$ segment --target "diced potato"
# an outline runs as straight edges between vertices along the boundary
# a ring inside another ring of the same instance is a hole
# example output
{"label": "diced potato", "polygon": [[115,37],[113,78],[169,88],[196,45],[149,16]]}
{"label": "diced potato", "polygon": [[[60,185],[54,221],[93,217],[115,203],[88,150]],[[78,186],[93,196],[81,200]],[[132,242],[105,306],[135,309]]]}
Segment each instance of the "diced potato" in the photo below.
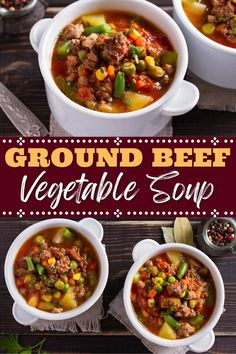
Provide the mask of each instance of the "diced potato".
{"label": "diced potato", "polygon": [[62,243],[64,239],[63,240],[63,235],[61,231],[61,230],[60,228],[54,236],[53,239],[53,243],[58,244]]}
{"label": "diced potato", "polygon": [[32,307],[37,307],[39,298],[38,295],[39,294],[35,294],[31,296],[28,300],[28,305]]}
{"label": "diced potato", "polygon": [[55,304],[50,302],[40,301],[39,305],[38,306],[39,309],[45,311],[51,311],[55,308]]}
{"label": "diced potato", "polygon": [[82,20],[85,26],[90,26],[95,27],[100,25],[106,23],[105,16],[102,14],[95,14],[93,15],[86,15],[82,16]]}
{"label": "diced potato", "polygon": [[110,103],[100,103],[98,106],[99,111],[100,111],[108,113],[114,113],[113,109],[113,105]]}
{"label": "diced potato", "polygon": [[77,307],[77,303],[75,294],[73,288],[71,287],[66,293],[60,302],[60,306],[61,305],[67,309],[69,309],[67,310],[73,309]]}
{"label": "diced potato", "polygon": [[170,339],[176,339],[176,334],[173,328],[169,326],[167,322],[164,322],[164,323],[161,328],[159,332],[159,336],[163,338]]}
{"label": "diced potato", "polygon": [[172,264],[176,266],[178,266],[181,262],[182,260],[183,262],[183,254],[181,252],[177,251],[167,251],[166,253],[168,258],[171,263]]}
{"label": "diced potato", "polygon": [[152,97],[145,95],[144,95],[129,91],[128,91],[124,93],[124,95],[123,102],[125,103],[130,111],[134,111],[145,107],[146,106],[151,103],[152,99]]}
{"label": "diced potato", "polygon": [[200,16],[204,14],[206,9],[206,5],[203,4],[197,1],[185,0],[183,0],[183,5],[185,10],[189,13],[193,15],[195,15]]}

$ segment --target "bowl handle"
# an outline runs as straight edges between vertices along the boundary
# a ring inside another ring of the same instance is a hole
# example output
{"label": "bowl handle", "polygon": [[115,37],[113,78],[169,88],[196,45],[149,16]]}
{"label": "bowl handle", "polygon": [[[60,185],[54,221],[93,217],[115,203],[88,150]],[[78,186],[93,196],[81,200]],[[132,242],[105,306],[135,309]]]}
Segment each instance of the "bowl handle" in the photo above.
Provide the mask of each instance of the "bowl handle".
{"label": "bowl handle", "polygon": [[213,345],[215,341],[215,336],[213,331],[212,329],[209,333],[198,341],[188,346],[192,351],[196,353],[200,353],[208,351]]}
{"label": "bowl handle", "polygon": [[45,18],[35,23],[30,32],[30,42],[34,50],[38,53],[40,42],[43,35],[49,24],[52,20],[51,18]]}
{"label": "bowl handle", "polygon": [[80,226],[81,225],[90,231],[97,237],[99,241],[102,241],[104,233],[104,231],[102,225],[96,219],[90,218],[84,218],[79,221]]}
{"label": "bowl handle", "polygon": [[152,249],[158,245],[159,245],[159,243],[151,239],[144,239],[136,244],[133,249],[132,253],[132,257],[134,261],[144,254],[145,253]]}
{"label": "bowl handle", "polygon": [[15,302],[14,303],[12,309],[12,313],[14,318],[18,323],[23,325],[25,326],[30,325],[36,322],[38,319],[37,317],[33,316],[24,310]]}
{"label": "bowl handle", "polygon": [[189,82],[184,80],[182,84],[175,94],[174,95],[172,99],[164,105],[161,114],[165,116],[176,116],[184,114],[190,111],[197,103],[199,99],[199,91],[197,87],[193,84]]}

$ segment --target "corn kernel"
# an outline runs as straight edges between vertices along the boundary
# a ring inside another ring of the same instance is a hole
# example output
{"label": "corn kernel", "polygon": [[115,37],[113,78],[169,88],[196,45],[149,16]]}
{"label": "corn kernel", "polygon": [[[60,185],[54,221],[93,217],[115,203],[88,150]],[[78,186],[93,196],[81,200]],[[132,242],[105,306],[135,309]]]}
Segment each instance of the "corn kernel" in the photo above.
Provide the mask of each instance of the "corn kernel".
{"label": "corn kernel", "polygon": [[141,36],[141,35],[136,29],[132,28],[129,30],[129,36],[133,39],[135,40]]}
{"label": "corn kernel", "polygon": [[55,299],[59,299],[61,296],[61,292],[60,291],[56,291],[53,295]]}
{"label": "corn kernel", "polygon": [[106,77],[108,75],[107,71],[105,67],[103,67],[99,68],[96,72],[96,77],[99,81],[103,81]]}
{"label": "corn kernel", "polygon": [[163,278],[159,277],[155,277],[154,279],[154,283],[157,284],[162,284],[163,282]]}
{"label": "corn kernel", "polygon": [[73,279],[77,281],[78,280],[80,279],[81,275],[80,273],[76,273],[73,275]]}
{"label": "corn kernel", "polygon": [[52,299],[52,295],[43,295],[42,297],[42,301],[43,299],[44,301],[49,303],[49,301],[50,303]]}
{"label": "corn kernel", "polygon": [[48,264],[51,265],[55,265],[56,261],[55,257],[52,257],[48,259]]}
{"label": "corn kernel", "polygon": [[181,298],[185,297],[186,293],[186,291],[184,291],[180,294],[180,298]]}
{"label": "corn kernel", "polygon": [[150,56],[146,56],[145,59],[146,62],[148,66],[155,66],[155,62],[154,57]]}
{"label": "corn kernel", "polygon": [[28,276],[27,274],[24,278],[24,283],[26,284],[30,283],[31,279],[32,279],[31,275],[28,274]]}

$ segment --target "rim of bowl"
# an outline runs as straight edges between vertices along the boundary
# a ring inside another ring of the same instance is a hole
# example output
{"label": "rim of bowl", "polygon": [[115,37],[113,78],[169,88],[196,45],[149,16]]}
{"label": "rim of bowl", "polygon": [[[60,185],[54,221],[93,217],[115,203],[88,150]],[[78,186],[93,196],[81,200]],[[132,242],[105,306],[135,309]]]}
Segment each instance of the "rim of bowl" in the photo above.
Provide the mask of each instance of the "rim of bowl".
{"label": "rim of bowl", "polygon": [[[188,245],[177,243],[169,243],[167,244],[157,244],[155,248],[145,253],[135,261],[129,271],[125,281],[124,292],[123,297],[125,309],[128,317],[133,325],[139,332],[145,338],[149,340],[153,343],[169,347],[183,346],[192,344],[199,341],[202,338],[215,327],[221,316],[224,308],[225,292],[223,280],[218,269],[212,260],[200,250]],[[194,334],[187,338],[171,340],[160,337],[151,332],[139,321],[131,303],[130,294],[133,276],[138,270],[149,258],[164,252],[169,249],[176,250],[181,250],[191,255],[204,264],[209,270],[213,279],[216,291],[216,300],[213,312],[206,324],[198,331]],[[216,282],[218,283],[216,287]]]}
{"label": "rim of bowl", "polygon": [[[174,20],[163,10],[159,7],[153,4],[143,0],[126,0],[126,2],[141,3],[150,8],[161,16],[165,18],[168,23],[172,25],[173,31],[177,36],[182,48],[183,54],[178,53],[180,58],[179,61],[178,67],[175,73],[174,79],[167,91],[160,99],[146,107],[132,112],[116,113],[111,113],[95,111],[78,104],[69,99],[58,87],[55,82],[52,75],[51,70],[48,66],[43,64],[45,50],[48,50],[47,45],[47,38],[50,34],[48,29],[51,27],[64,16],[65,12],[77,7],[80,3],[88,3],[91,7],[93,3],[97,3],[97,0],[79,0],[67,6],[54,17],[45,32],[40,43],[39,51],[38,52],[40,69],[46,83],[57,96],[72,108],[79,110],[83,113],[88,113],[92,116],[107,120],[111,119],[122,120],[130,118],[135,118],[139,116],[150,112],[158,108],[169,100],[174,95],[176,88],[179,88],[187,70],[188,62],[188,51],[185,39],[180,29]],[[169,41],[175,49],[172,39],[168,37]],[[51,58],[54,45],[51,49],[50,59]],[[118,6],[114,2],[114,9]],[[145,19],[145,14],[141,14],[142,15]]]}
{"label": "rim of bowl", "polygon": [[211,39],[206,36],[192,24],[184,10],[182,4],[182,0],[173,0],[174,9],[176,10],[177,14],[182,22],[189,31],[197,38],[202,42],[203,42],[213,48],[224,52],[230,54],[236,55],[236,48],[229,47],[219,43]]}
{"label": "rim of bowl", "polygon": [[[52,218],[37,222],[31,225],[18,234],[12,243],[5,258],[4,271],[5,280],[9,293],[17,304],[24,310],[35,317],[47,320],[63,320],[71,318],[83,313],[95,304],[102,294],[105,288],[107,282],[109,270],[108,258],[105,249],[102,244],[94,234],[88,229],[78,222],[70,219],[60,218]],[[23,296],[19,293],[14,280],[14,263],[19,250],[26,241],[31,238],[34,234],[43,230],[43,229],[55,226],[55,224],[63,226],[67,226],[80,232],[83,236],[85,238],[89,240],[96,252],[100,263],[100,273],[98,285],[90,298],[74,309],[57,314],[48,312],[34,308],[28,305]],[[14,255],[14,261],[11,260]],[[15,246],[18,249],[15,251]],[[78,224],[80,229],[78,231]]]}

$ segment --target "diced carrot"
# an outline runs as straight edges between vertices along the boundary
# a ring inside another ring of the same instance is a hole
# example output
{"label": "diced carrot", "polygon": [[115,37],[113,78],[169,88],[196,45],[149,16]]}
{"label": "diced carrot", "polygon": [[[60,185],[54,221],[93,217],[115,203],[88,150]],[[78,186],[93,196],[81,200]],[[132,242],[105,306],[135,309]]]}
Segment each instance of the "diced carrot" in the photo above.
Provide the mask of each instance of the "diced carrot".
{"label": "diced carrot", "polygon": [[42,264],[43,266],[47,267],[48,265],[47,261],[43,261]]}
{"label": "diced carrot", "polygon": [[146,280],[148,278],[149,274],[147,272],[143,272],[141,275],[141,280]]}
{"label": "diced carrot", "polygon": [[16,283],[17,287],[19,287],[23,285],[24,284],[24,280],[22,279],[16,279]]}
{"label": "diced carrot", "polygon": [[75,280],[72,278],[71,277],[68,281],[71,286],[75,286]]}
{"label": "diced carrot", "polygon": [[109,77],[114,77],[115,75],[115,67],[113,65],[109,65],[107,69],[107,70]]}
{"label": "diced carrot", "polygon": [[34,255],[35,254],[39,253],[39,247],[38,246],[34,246],[33,251]]}
{"label": "diced carrot", "polygon": [[139,90],[144,87],[146,86],[144,85],[146,85],[144,81],[140,80],[139,79],[136,83],[136,89]]}
{"label": "diced carrot", "polygon": [[222,23],[216,26],[216,30],[217,32],[221,32],[226,28],[226,24]]}
{"label": "diced carrot", "polygon": [[141,36],[139,37],[135,40],[135,44],[138,46],[145,46],[146,45],[146,41],[145,38],[144,38]]}
{"label": "diced carrot", "polygon": [[151,289],[148,294],[148,296],[150,299],[154,299],[155,295],[156,297],[157,292],[153,289]]}
{"label": "diced carrot", "polygon": [[147,311],[143,310],[142,309],[142,313],[145,318],[147,318],[149,315]]}

